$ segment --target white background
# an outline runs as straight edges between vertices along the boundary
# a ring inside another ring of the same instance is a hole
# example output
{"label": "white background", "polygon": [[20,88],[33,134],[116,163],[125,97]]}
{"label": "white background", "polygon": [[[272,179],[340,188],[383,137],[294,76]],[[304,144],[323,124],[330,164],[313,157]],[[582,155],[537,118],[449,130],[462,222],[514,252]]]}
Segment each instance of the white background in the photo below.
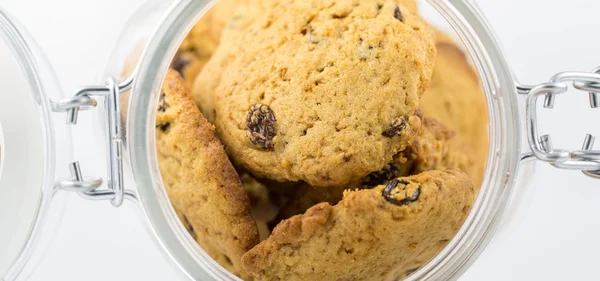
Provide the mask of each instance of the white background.
{"label": "white background", "polygon": [[[600,259],[600,181],[587,178],[577,172],[558,171],[542,163],[537,173],[539,180],[535,186],[534,197],[521,215],[522,223],[511,233],[495,241],[461,280],[600,280],[597,264]],[[177,280],[174,269],[163,257],[147,234],[135,208],[129,204],[118,210],[111,208],[107,202],[88,202],[74,196],[68,204],[64,220],[54,244],[50,248],[45,261],[41,263],[31,280],[115,280]],[[600,64],[600,43],[598,14],[600,1],[590,0],[478,0],[479,5],[493,26],[520,81],[531,84],[547,81],[554,73],[565,70],[590,70]],[[140,0],[0,0],[1,5],[19,19],[36,39],[51,61],[65,89],[69,90],[85,84],[97,83],[125,19],[144,1]],[[600,113],[589,110],[585,94],[559,97],[554,111],[545,111],[543,123],[557,136],[554,141],[556,146],[574,148],[579,146],[586,132],[598,134],[597,119]],[[93,145],[89,118],[84,112],[74,133],[76,155],[87,175],[104,174],[104,159],[100,148]]]}

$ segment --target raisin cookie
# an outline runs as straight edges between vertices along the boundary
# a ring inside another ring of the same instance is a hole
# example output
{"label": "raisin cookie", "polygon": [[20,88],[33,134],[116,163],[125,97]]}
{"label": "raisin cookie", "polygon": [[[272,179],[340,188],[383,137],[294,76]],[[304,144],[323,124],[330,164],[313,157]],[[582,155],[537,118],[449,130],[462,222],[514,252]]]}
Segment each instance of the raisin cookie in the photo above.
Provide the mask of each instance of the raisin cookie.
{"label": "raisin cookie", "polygon": [[232,10],[234,10],[238,0],[220,0],[198,21],[184,40],[181,45],[173,61],[171,66],[180,73],[189,86],[191,87],[195,79],[214,52],[219,44],[222,31],[226,26],[232,15]]}
{"label": "raisin cookie", "polygon": [[195,233],[198,244],[212,257],[224,267],[242,278],[246,276],[241,266],[241,255],[258,243],[259,237],[256,225],[250,214],[250,201],[233,166],[229,161],[222,145],[215,135],[213,126],[204,119],[192,99],[190,93],[182,79],[176,71],[170,69],[164,82],[158,108],[156,123],[156,141],[158,161],[163,182],[170,199],[176,209],[185,217],[191,232]]}
{"label": "raisin cookie", "polygon": [[[214,123],[215,116],[214,99],[214,90],[219,83],[222,71],[227,60],[227,56],[221,55],[207,63],[203,68],[208,73],[197,77],[202,79],[197,79],[194,84],[192,90],[194,99],[204,115],[209,121]],[[237,0],[236,5],[237,9],[229,9],[231,15],[225,18],[231,19],[225,29],[234,29],[236,32],[230,32],[222,35],[225,36],[234,37],[244,33],[246,28],[249,26],[256,14],[259,14],[261,10],[260,2],[255,0]],[[413,14],[417,13],[417,4],[415,0],[397,0],[396,2],[402,5]],[[225,44],[217,48],[224,53],[230,45]],[[370,1],[379,5],[384,2],[380,0],[362,0],[365,2]],[[229,42],[233,41],[236,39],[229,38],[222,41]],[[227,6],[233,7],[231,4]]]}
{"label": "raisin cookie", "polygon": [[[457,232],[467,215],[474,201],[474,187],[468,176],[457,170],[431,171],[417,175],[393,180],[385,186],[381,185],[373,189],[345,192],[343,200],[333,207],[327,203],[319,204],[311,208],[304,214],[295,216],[280,223],[274,230],[270,237],[246,253],[242,259],[246,271],[257,280],[286,280],[290,281],[303,280],[394,280],[421,265],[415,263],[416,258],[425,263],[437,253],[430,249],[440,250]],[[427,257],[423,253],[431,253]]]}
{"label": "raisin cookie", "polygon": [[467,144],[453,131],[433,118],[423,118],[423,125],[418,137],[414,140],[412,145],[403,152],[395,157],[395,163],[388,164],[381,170],[370,174],[361,180],[342,187],[315,188],[307,184],[299,185],[290,199],[280,210],[275,223],[304,212],[309,208],[319,203],[326,202],[333,205],[342,199],[344,190],[368,189],[378,185],[386,184],[392,179],[421,173],[425,171],[455,169],[461,170],[471,178],[476,177],[478,172],[474,167],[475,157],[471,147]]}
{"label": "raisin cookie", "polygon": [[443,33],[439,30],[436,37],[437,57],[430,86],[420,101],[420,108],[425,116],[434,118],[441,121],[465,140],[474,150],[476,157],[473,165],[476,172],[472,177],[476,186],[481,185],[487,159],[489,142],[488,129],[488,114],[485,96],[480,87],[478,75],[472,68],[462,50]]}
{"label": "raisin cookie", "polygon": [[[283,0],[260,0],[262,13],[255,13],[241,34],[229,35],[240,29],[226,29],[222,38],[223,52],[220,48],[211,60],[221,64],[221,73],[202,71],[198,80],[219,80],[218,85],[214,88],[215,124],[220,137],[232,158],[255,175],[279,181],[304,181],[316,187],[340,186],[361,178],[389,163],[394,155],[412,142],[420,126],[420,119],[414,115],[421,95],[427,88],[435,59],[433,33],[420,18],[394,1],[313,0],[305,1]],[[201,77],[206,75],[221,75],[217,78]],[[294,17],[282,17],[286,13]]]}

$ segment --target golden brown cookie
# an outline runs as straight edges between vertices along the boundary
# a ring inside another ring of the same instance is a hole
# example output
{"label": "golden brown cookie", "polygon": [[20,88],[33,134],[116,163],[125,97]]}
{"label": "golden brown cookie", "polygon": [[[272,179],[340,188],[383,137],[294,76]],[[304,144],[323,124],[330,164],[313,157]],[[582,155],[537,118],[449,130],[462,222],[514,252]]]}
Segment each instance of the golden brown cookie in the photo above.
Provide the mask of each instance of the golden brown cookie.
{"label": "golden brown cookie", "polygon": [[486,163],[489,143],[488,128],[488,114],[485,96],[479,85],[479,79],[477,73],[473,70],[461,49],[445,34],[438,30],[437,43],[437,58],[430,86],[420,101],[420,108],[425,116],[434,118],[442,122],[455,132],[468,144],[473,148],[476,156],[474,164],[475,173],[471,175],[475,184],[478,188],[482,181]]}
{"label": "golden brown cookie", "polygon": [[[471,180],[462,172],[455,170],[431,171],[414,176],[393,180],[386,186],[379,186],[373,189],[345,192],[344,199],[334,206],[324,203],[312,207],[305,214],[295,216],[280,223],[274,230],[271,236],[248,252],[242,258],[244,266],[248,273],[256,279],[265,281],[276,280],[294,281],[299,280],[394,280],[419,266],[413,262],[417,259],[427,262],[436,252],[431,252],[432,247],[439,250],[454,236],[466,217],[474,201],[474,190]],[[427,251],[430,255],[424,256]]]}
{"label": "golden brown cookie", "polygon": [[183,41],[173,61],[171,66],[180,73],[189,86],[191,87],[198,74],[210,58],[219,44],[222,31],[226,26],[232,15],[238,0],[220,0],[198,21]]}
{"label": "golden brown cookie", "polygon": [[[232,158],[255,175],[280,181],[305,181],[314,186],[340,186],[361,178],[390,162],[393,156],[411,143],[418,130],[420,121],[414,114],[421,94],[426,88],[431,74],[435,52],[432,33],[419,17],[394,1],[337,1],[325,0],[291,1],[261,0],[261,12],[253,15],[241,32],[236,28],[227,28],[223,35],[221,48],[216,52],[209,65],[215,63],[221,71],[210,71],[208,66],[200,75],[196,84],[213,94],[216,113],[215,124],[220,137]],[[219,81],[215,88],[201,81]],[[280,15],[295,15],[289,18]]]}
{"label": "golden brown cookie", "polygon": [[172,204],[186,218],[192,232],[196,234],[196,241],[205,251],[225,268],[242,278],[246,276],[241,266],[241,256],[260,241],[256,225],[250,214],[250,201],[233,166],[229,161],[222,145],[215,135],[213,126],[205,120],[192,100],[191,95],[183,80],[175,70],[169,70],[164,82],[158,108],[156,123],[156,141],[158,161],[163,182]]}
{"label": "golden brown cookie", "polygon": [[[207,68],[207,74],[196,77],[204,79],[195,82],[192,88],[194,99],[204,115],[209,121],[214,123],[215,118],[214,93],[216,87],[220,81],[221,74],[228,58],[223,55],[218,55],[211,63],[202,63],[202,69]],[[260,1],[252,0],[237,0],[235,4],[238,9],[234,9],[232,4],[225,5],[232,8],[228,11],[232,16],[223,16],[225,13],[225,9],[219,9],[220,18],[226,18],[230,20],[229,24],[225,27],[228,29],[235,29],[235,32],[230,32],[222,35],[233,37],[239,36],[243,34],[245,30],[253,20],[255,14],[261,13],[261,8]],[[415,15],[418,12],[416,0],[398,0],[397,3],[402,5]],[[228,45],[218,47],[216,51],[227,52]],[[385,2],[380,0],[368,0],[379,4]],[[223,40],[226,42],[235,41],[235,39],[230,38]],[[215,28],[222,31],[223,29]]]}

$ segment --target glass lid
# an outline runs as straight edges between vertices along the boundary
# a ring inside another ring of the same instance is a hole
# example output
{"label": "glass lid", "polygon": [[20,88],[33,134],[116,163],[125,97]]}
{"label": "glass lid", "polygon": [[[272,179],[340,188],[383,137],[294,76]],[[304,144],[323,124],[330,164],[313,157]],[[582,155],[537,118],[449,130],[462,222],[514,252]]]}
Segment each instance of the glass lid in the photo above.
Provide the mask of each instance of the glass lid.
{"label": "glass lid", "polygon": [[29,258],[35,254],[32,250],[35,239],[46,222],[47,215],[54,192],[53,184],[56,178],[67,175],[67,159],[71,159],[70,144],[70,133],[64,121],[64,115],[51,113],[51,100],[60,100],[62,93],[54,76],[42,54],[25,32],[0,8],[0,105],[0,280],[12,280],[18,277]]}

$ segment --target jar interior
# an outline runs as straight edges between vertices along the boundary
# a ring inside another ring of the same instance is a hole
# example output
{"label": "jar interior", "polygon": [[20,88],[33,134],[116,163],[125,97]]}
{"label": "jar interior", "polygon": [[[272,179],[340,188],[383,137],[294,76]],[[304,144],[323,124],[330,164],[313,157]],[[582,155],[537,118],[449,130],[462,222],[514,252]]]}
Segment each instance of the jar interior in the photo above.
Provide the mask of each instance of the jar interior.
{"label": "jar interior", "polygon": [[[475,160],[468,165],[479,166],[479,171],[470,173],[476,186],[480,184],[488,154],[487,147],[489,142],[488,129],[487,106],[479,75],[474,71],[473,59],[466,56],[466,48],[450,25],[433,7],[422,1],[419,6],[419,12],[435,30],[436,35],[437,59],[429,89],[424,93],[420,103],[420,109],[427,120],[439,120],[450,134],[457,134],[475,152]],[[170,67],[177,70],[192,92],[195,101],[206,118],[215,123],[214,106],[201,104],[209,100],[198,99],[198,92],[209,90],[200,84],[211,82],[204,79],[220,79],[218,74],[209,73],[216,69],[213,56],[222,48],[227,48],[227,39],[223,33],[236,23],[232,18],[236,17],[227,5],[232,5],[234,1],[222,1],[214,6],[192,29],[180,47]],[[324,202],[336,205],[342,198],[342,191],[349,188],[332,187],[333,190],[317,191],[306,187],[306,183],[285,182],[280,183],[258,178],[240,165],[230,155],[230,161],[234,164],[251,201],[251,214],[257,224],[261,241],[267,239],[273,230],[274,226],[295,214],[300,215],[313,205]],[[179,216],[192,236],[198,237],[184,212],[180,211]],[[425,255],[414,262],[409,271],[413,272],[432,257]],[[288,187],[300,189],[299,191],[279,191]],[[235,74],[224,72],[223,76]],[[419,174],[416,170],[410,175]],[[469,81],[465,76],[472,76]],[[219,131],[219,124],[214,123]],[[295,196],[303,199],[294,200]],[[163,178],[167,176],[163,170]],[[450,157],[448,152],[444,157]]]}
{"label": "jar interior", "polygon": [[[479,129],[485,143],[485,155],[476,159],[485,174],[478,197],[471,212],[456,235],[441,252],[426,264],[429,257],[416,267],[408,279],[416,279],[434,276],[444,280],[455,276],[480,249],[479,244],[489,238],[487,231],[495,227],[493,222],[497,215],[501,214],[511,190],[513,174],[505,172],[516,170],[516,162],[512,153],[499,153],[503,151],[516,151],[518,157],[518,141],[519,133],[516,127],[513,96],[514,90],[508,69],[502,64],[491,64],[493,60],[503,60],[497,49],[485,49],[480,39],[481,29],[478,34],[464,17],[470,17],[470,21],[481,21],[474,7],[465,1],[452,1],[456,6],[440,1],[419,1],[419,14],[437,29],[447,34],[449,42],[444,42],[457,47],[451,52],[466,61],[466,66],[474,76],[483,100],[484,107],[475,114],[467,109],[470,104],[465,104],[464,111],[457,111],[456,119],[478,118],[483,120],[483,127]],[[180,68],[195,63],[185,56],[194,56],[181,51],[186,51],[184,38],[205,10],[205,3],[175,5],[171,15],[157,31],[155,42],[150,42],[139,66],[139,78],[134,87],[129,122],[133,171],[139,184],[150,178],[153,188],[140,189],[140,194],[144,207],[162,243],[185,271],[195,279],[205,278],[207,273],[217,280],[238,280],[236,276],[226,271],[198,247],[188,229],[181,222],[169,201],[160,177],[161,172],[155,150],[155,129],[161,125],[156,120],[156,108],[160,108],[163,78],[168,66],[177,68],[185,79],[195,76],[194,72],[187,72]],[[493,35],[485,34],[490,36],[493,48]],[[457,10],[460,6],[462,15]],[[195,86],[191,82],[188,87]]]}

